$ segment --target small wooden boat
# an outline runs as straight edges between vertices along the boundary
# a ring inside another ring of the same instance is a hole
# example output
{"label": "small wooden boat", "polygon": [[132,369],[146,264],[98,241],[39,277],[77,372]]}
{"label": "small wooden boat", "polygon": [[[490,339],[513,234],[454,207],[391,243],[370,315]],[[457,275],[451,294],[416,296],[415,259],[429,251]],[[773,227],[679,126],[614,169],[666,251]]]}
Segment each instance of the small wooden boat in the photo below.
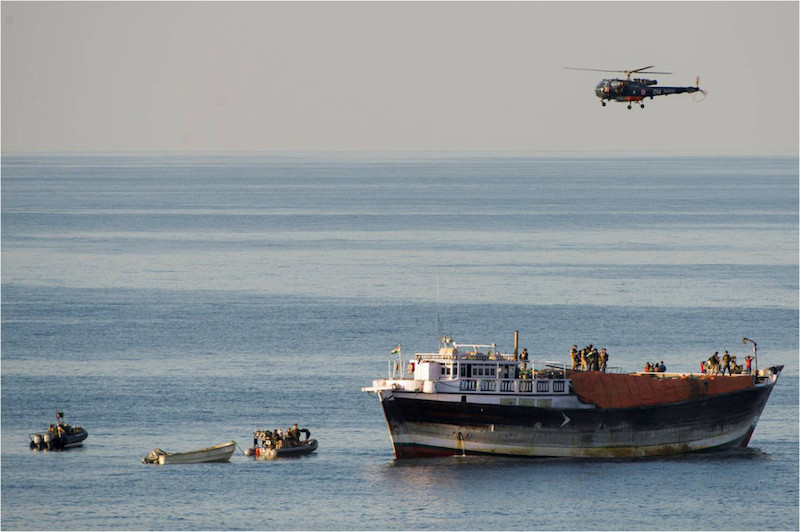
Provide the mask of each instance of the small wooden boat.
{"label": "small wooden boat", "polygon": [[[310,431],[306,429],[298,429],[296,425],[284,432],[277,430],[273,432],[265,430],[258,430],[254,431],[253,447],[245,449],[245,455],[258,459],[272,459],[282,457],[299,456],[309,454],[315,451],[319,445],[316,439],[310,439]],[[300,440],[300,434],[305,434],[305,440]]]}
{"label": "small wooden boat", "polygon": [[192,463],[215,462],[228,462],[235,451],[236,442],[232,440],[229,442],[197,450],[184,452],[168,453],[158,448],[153,450],[141,460],[143,463],[160,464],[179,464]]}
{"label": "small wooden boat", "polygon": [[82,445],[82,443],[88,436],[88,432],[81,427],[70,425],[63,421],[65,414],[61,411],[56,412],[57,424],[51,425],[47,431],[40,433],[35,433],[29,434],[30,440],[30,448],[37,449],[59,450]]}

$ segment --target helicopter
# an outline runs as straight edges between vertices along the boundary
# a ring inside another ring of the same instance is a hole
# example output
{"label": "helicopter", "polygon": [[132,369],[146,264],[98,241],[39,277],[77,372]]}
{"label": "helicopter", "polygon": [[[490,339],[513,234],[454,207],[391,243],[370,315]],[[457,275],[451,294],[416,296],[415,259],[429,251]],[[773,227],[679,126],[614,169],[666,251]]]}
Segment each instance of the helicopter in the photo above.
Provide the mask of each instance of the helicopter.
{"label": "helicopter", "polygon": [[[564,67],[565,69],[604,72],[622,73],[626,75],[626,79],[604,79],[599,82],[594,90],[597,97],[601,99],[602,106],[606,106],[606,100],[622,102],[628,102],[627,108],[631,110],[633,102],[637,102],[642,109],[645,107],[643,100],[648,97],[652,99],[656,96],[663,96],[673,94],[700,92],[705,97],[707,92],[699,88],[699,77],[696,77],[696,86],[657,87],[657,80],[638,78],[631,79],[631,74],[642,72],[655,67],[654,65],[631,70],[608,70],[584,68]],[[645,75],[654,75],[671,74],[671,72],[662,72],[648,71]]]}

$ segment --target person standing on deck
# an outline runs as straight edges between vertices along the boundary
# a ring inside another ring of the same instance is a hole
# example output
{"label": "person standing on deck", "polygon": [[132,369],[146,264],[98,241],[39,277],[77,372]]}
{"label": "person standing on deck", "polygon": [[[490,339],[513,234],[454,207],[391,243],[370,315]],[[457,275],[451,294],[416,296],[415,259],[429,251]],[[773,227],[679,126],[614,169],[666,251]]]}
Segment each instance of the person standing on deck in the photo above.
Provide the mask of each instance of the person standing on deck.
{"label": "person standing on deck", "polygon": [[600,371],[605,372],[607,371],[608,354],[606,350],[606,348],[602,348],[600,352]]}
{"label": "person standing on deck", "polygon": [[598,358],[598,352],[596,348],[592,348],[589,353],[588,357],[589,363],[589,371],[596,371],[599,369]]}
{"label": "person standing on deck", "polygon": [[577,370],[579,365],[579,359],[578,354],[577,345],[573,345],[570,351],[570,356],[572,364],[572,370]]}
{"label": "person standing on deck", "polygon": [[723,364],[721,374],[724,375],[725,373],[726,368],[728,372],[728,375],[731,375],[731,369],[730,364],[731,358],[728,352],[729,351],[724,351],[723,357],[722,358],[722,362]]}
{"label": "person standing on deck", "polygon": [[753,357],[748,355],[745,359],[745,371],[747,375],[750,375],[752,371],[752,365]]}
{"label": "person standing on deck", "polygon": [[719,373],[719,369],[720,361],[718,356],[718,352],[715,352],[709,360],[709,361],[711,368],[711,374],[715,375]]}

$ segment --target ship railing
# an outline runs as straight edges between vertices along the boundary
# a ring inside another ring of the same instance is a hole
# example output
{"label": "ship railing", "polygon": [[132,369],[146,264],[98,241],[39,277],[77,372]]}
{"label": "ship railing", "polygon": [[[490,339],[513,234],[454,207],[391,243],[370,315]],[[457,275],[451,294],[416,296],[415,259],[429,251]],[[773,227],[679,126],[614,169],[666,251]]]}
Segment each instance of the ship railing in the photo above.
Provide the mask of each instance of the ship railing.
{"label": "ship railing", "polygon": [[477,387],[477,379],[461,379],[459,385],[459,391],[476,391]]}
{"label": "ship railing", "polygon": [[445,360],[474,360],[483,361],[492,360],[509,362],[515,360],[513,355],[494,353],[491,354],[470,352],[460,352],[456,354],[424,353],[416,353],[414,358],[418,361]]}
{"label": "ship railing", "polygon": [[[458,382],[459,391],[470,392],[498,392],[503,393],[536,394],[566,394],[570,391],[566,379],[502,379],[460,378]],[[438,381],[442,385],[448,385],[446,381]]]}
{"label": "ship railing", "polygon": [[413,374],[408,376],[406,373],[406,368],[410,361],[404,361],[401,356],[398,356],[398,359],[388,359],[388,379],[393,380],[411,378],[413,378]]}

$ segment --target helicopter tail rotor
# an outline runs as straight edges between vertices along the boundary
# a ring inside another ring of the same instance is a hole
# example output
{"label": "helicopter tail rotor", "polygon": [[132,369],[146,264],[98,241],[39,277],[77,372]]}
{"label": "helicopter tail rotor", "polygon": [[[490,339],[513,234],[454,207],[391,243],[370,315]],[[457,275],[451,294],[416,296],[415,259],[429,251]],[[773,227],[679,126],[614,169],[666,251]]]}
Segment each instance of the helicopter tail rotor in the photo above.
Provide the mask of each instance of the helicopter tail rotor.
{"label": "helicopter tail rotor", "polygon": [[706,90],[702,89],[699,88],[699,76],[697,76],[696,79],[696,86],[697,92],[699,92],[702,96],[699,100],[695,93],[692,94],[692,97],[695,102],[700,102],[704,100],[707,96],[708,92]]}

